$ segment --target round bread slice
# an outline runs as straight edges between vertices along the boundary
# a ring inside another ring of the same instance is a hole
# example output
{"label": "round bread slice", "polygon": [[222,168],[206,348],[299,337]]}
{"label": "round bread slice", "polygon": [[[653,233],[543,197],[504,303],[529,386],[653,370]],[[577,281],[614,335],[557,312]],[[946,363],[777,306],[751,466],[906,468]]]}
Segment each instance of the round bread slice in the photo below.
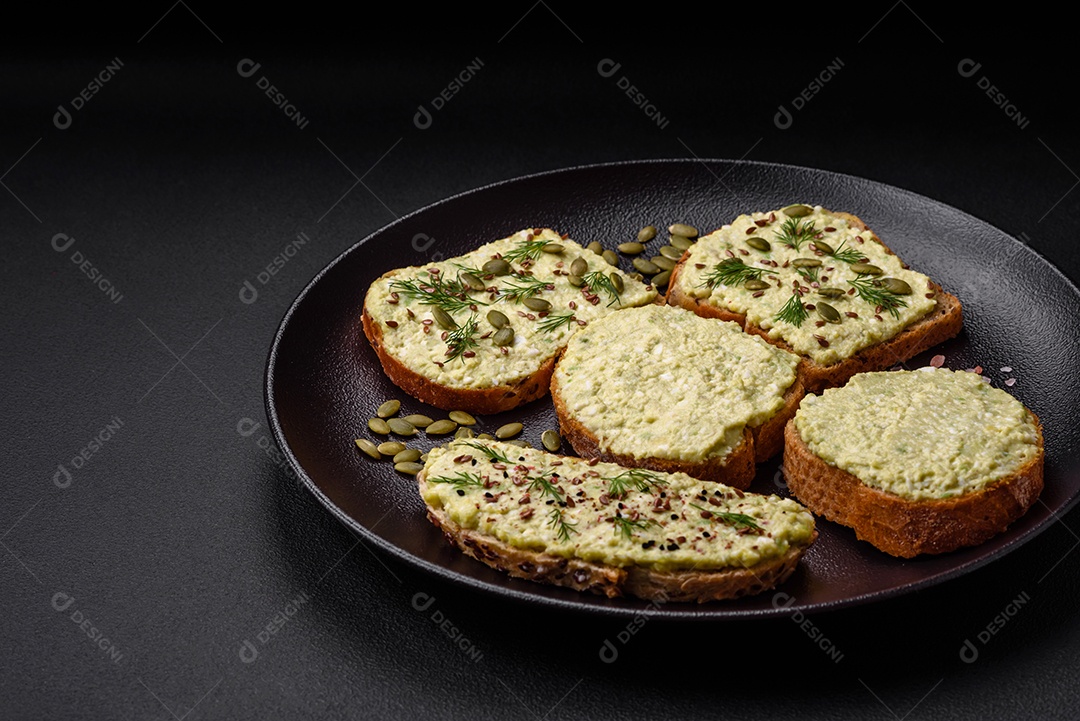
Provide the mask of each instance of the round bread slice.
{"label": "round bread slice", "polygon": [[728,487],[707,486],[683,474],[651,473],[489,441],[460,439],[432,450],[417,480],[429,520],[442,530],[448,541],[469,556],[511,576],[612,597],[629,595],[660,602],[704,602],[736,598],[770,589],[787,579],[817,535],[811,514],[792,500],[744,493]]}
{"label": "round bread slice", "polygon": [[[831,217],[838,227],[824,225],[822,229],[833,228],[834,234],[823,233],[834,251],[857,249],[866,252],[872,262],[896,266],[885,270],[908,283],[913,293],[897,297],[914,309],[898,308],[904,323],[894,334],[838,356],[829,352],[829,360],[819,358],[829,350],[830,336],[859,323],[875,334],[876,326],[892,322],[888,311],[851,296],[852,287],[846,280],[858,278],[849,272],[851,265],[812,248],[813,239],[803,240],[803,250],[794,254],[776,239],[777,227],[801,218],[786,218],[781,211],[739,217],[733,224],[703,238],[705,250],[689,248],[671,273],[666,299],[669,304],[685,308],[701,316],[736,322],[747,331],[800,356],[800,375],[808,393],[843,384],[856,373],[885,370],[957,335],[963,324],[961,302],[933,280],[909,270],[863,221],[852,214],[816,208],[806,222],[827,223]],[[800,333],[801,345],[797,346],[783,337],[790,329],[770,318],[770,329],[748,320],[748,314],[696,293],[719,259],[728,252],[751,267],[764,271],[759,275],[774,286],[755,298],[753,293],[735,294],[731,302],[737,306],[752,303],[764,304],[779,292],[786,299],[794,279],[807,289],[802,301],[808,306],[809,316],[802,324],[814,328],[814,345],[807,345],[806,333]],[[730,240],[732,227],[736,237],[747,237],[741,227],[754,225],[774,217],[757,233],[761,239],[772,238],[771,245],[789,255],[799,255],[822,261],[817,275],[831,278],[817,285],[833,284],[845,293],[840,302],[821,297],[808,279],[797,274],[788,257],[785,266],[770,268],[761,264],[764,254],[749,247],[728,250],[720,257],[718,248],[708,248],[721,237]],[[821,300],[836,305],[842,313],[839,324],[825,323],[814,311]],[[915,315],[914,305],[930,306],[923,315]],[[745,251],[747,255],[735,255],[735,250]],[[775,287],[778,277],[782,288]]]}
{"label": "round bread slice", "polygon": [[[803,405],[807,412],[824,412],[831,418],[837,409],[848,409],[845,418],[837,417],[835,433],[822,434],[821,417],[807,424],[803,409],[786,426],[783,468],[791,494],[816,514],[854,529],[857,537],[896,557],[911,558],[921,554],[939,554],[982,543],[1003,531],[1030,508],[1043,489],[1043,433],[1037,417],[1005,392],[985,385],[976,374],[941,370],[863,374],[853,377],[848,387],[824,391],[825,408],[814,408],[816,396],[808,396]],[[876,423],[853,449],[844,437],[861,423]],[[941,449],[959,449],[960,457],[946,464]],[[844,396],[855,397],[853,406],[838,400]],[[964,459],[965,449],[973,449],[972,459]],[[952,472],[970,464],[968,473]]]}
{"label": "round bread slice", "polygon": [[629,309],[594,322],[574,336],[558,362],[552,378],[552,395],[561,433],[580,456],[666,472],[682,472],[700,479],[746,489],[754,478],[756,465],[782,450],[784,425],[794,414],[804,393],[796,371],[798,358],[742,331],[735,323],[718,323],[668,305]]}

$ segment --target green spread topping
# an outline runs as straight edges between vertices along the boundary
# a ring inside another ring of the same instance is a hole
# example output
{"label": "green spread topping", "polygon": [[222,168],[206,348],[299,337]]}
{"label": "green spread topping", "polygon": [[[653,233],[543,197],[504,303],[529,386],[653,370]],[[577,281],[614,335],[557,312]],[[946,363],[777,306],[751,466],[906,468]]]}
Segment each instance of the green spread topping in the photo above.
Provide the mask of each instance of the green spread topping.
{"label": "green spread topping", "polygon": [[[694,243],[675,283],[685,295],[745,316],[748,322],[768,331],[768,337],[785,342],[792,350],[824,366],[837,363],[872,345],[887,340],[932,311],[937,305],[927,276],[908,269],[868,232],[839,216],[816,206],[796,205],[781,210],[744,215]],[[829,309],[827,319],[815,313],[818,302],[825,300]]]}
{"label": "green spread topping", "polygon": [[945,498],[973,492],[1011,474],[1040,454],[1036,421],[1020,402],[1002,390],[986,384],[978,374],[941,369],[922,369],[913,372],[905,371],[856,374],[845,387],[825,390],[820,396],[806,396],[795,417],[797,431],[812,452],[830,464],[851,473],[867,485],[912,500]]}
{"label": "green spread topping", "polygon": [[792,546],[809,543],[815,527],[812,515],[791,499],[745,493],[723,485],[706,483],[681,473],[665,474],[560,456],[493,441],[457,441],[430,451],[419,485],[425,502],[467,529],[483,532],[514,547],[622,567],[637,565],[663,570],[704,570],[751,566],[784,555]]}
{"label": "green spread topping", "polygon": [[571,340],[554,373],[558,394],[570,415],[598,438],[602,448],[616,454],[693,461],[726,457],[744,438],[744,428],[760,426],[784,406],[784,395],[796,378],[797,357],[741,330],[738,324],[705,318],[673,306],[644,306],[615,313],[579,331]]}

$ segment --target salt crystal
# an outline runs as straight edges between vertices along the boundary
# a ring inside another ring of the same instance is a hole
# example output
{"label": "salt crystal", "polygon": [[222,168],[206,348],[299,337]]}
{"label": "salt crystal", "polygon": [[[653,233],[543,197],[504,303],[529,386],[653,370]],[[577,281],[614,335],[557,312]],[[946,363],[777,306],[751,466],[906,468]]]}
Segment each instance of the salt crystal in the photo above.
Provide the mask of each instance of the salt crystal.
{"label": "salt crystal", "polygon": [[1006,386],[1012,387],[1016,382],[1016,378],[1009,378],[1004,381]]}

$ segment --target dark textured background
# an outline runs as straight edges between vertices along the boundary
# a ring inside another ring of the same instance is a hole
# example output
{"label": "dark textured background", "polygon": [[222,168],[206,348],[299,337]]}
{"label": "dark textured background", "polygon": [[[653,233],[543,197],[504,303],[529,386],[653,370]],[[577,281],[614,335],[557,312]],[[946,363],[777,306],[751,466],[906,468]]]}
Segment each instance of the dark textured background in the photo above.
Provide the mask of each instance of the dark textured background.
{"label": "dark textured background", "polygon": [[[0,76],[0,222],[4,241],[2,346],[6,481],[0,499],[1,714],[12,718],[587,717],[1073,718],[1080,706],[1076,510],[1013,555],[961,579],[894,601],[813,617],[807,623],[843,653],[836,663],[791,620],[706,626],[647,622],[619,643],[627,623],[539,611],[447,586],[368,550],[292,479],[264,438],[263,367],[272,334],[293,297],[327,261],[394,218],[459,191],[522,174],[599,161],[693,156],[773,161],[846,172],[903,187],[961,208],[1030,244],[1075,280],[1080,277],[1075,232],[1080,145],[1070,109],[1060,99],[1077,64],[1055,37],[1061,17],[941,16],[927,4],[884,2],[833,18],[804,10],[706,16],[676,5],[593,16],[553,3],[507,5],[492,13],[447,8],[439,17],[410,6],[379,17],[303,5],[280,16],[231,17],[192,3],[146,7],[120,18],[63,14],[8,29]],[[124,65],[61,131],[52,118],[115,57]],[[484,67],[420,130],[412,117],[476,57]],[[837,57],[844,66],[781,130],[772,118]],[[310,122],[300,130],[255,86],[265,74]],[[627,76],[670,122],[659,129],[615,85]],[[264,285],[256,275],[302,231],[311,239]],[[1029,119],[1019,128],[977,86],[984,75]],[[114,304],[70,260],[77,250],[123,295]],[[108,423],[121,427],[81,468],[70,462]],[[976,637],[1022,593],[1029,599],[984,645]],[[88,619],[115,651],[102,650],[71,617]],[[438,611],[467,640],[468,654],[432,618]],[[605,638],[618,644],[618,662],[605,665],[597,654]],[[622,64],[615,77],[601,78],[596,64],[607,57]],[[965,664],[958,653],[967,638],[979,647],[978,661]],[[236,73],[244,57],[263,64],[251,79]],[[965,57],[983,64],[970,79],[956,70]],[[238,298],[246,279],[260,291],[254,304]],[[249,437],[236,431],[243,417],[263,424]],[[423,613],[410,602],[418,592],[436,599]],[[76,241],[61,253],[51,243],[59,232]]]}

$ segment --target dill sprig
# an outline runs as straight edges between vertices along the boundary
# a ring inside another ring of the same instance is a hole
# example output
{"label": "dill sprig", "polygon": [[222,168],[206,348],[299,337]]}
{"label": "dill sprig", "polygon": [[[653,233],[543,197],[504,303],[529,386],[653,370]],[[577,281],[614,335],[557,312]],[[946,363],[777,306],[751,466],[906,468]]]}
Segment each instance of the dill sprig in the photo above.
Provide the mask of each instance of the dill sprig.
{"label": "dill sprig", "polygon": [[877,284],[865,275],[860,274],[856,279],[847,282],[855,288],[861,299],[876,308],[880,307],[888,311],[894,318],[899,319],[899,308],[908,306],[907,302],[898,295]]}
{"label": "dill sprig", "polygon": [[809,283],[819,282],[819,278],[820,266],[813,266],[811,267],[797,267],[796,272]]}
{"label": "dill sprig", "polygon": [[499,450],[479,443],[471,442],[465,442],[462,444],[480,451],[490,460],[494,462],[498,462],[506,464],[511,464],[515,463]]}
{"label": "dill sprig", "polygon": [[608,484],[608,495],[613,498],[623,498],[629,490],[648,491],[652,486],[657,488],[667,485],[667,481],[652,472],[641,469],[630,469],[610,478],[604,479]]}
{"label": "dill sprig", "polygon": [[597,294],[602,291],[610,298],[608,307],[617,302],[621,304],[619,292],[613,283],[609,275],[601,271],[594,271],[583,276],[583,280],[592,292]]}
{"label": "dill sprig", "polygon": [[852,247],[846,247],[846,239],[841,244],[830,256],[836,259],[849,264],[856,263],[861,261],[866,257],[863,253]]}
{"label": "dill sprig", "polygon": [[453,486],[455,490],[464,490],[469,487],[484,488],[484,481],[479,474],[474,474],[466,472],[460,472],[455,475],[448,477],[444,476],[429,478],[427,482],[438,484],[449,484]]}
{"label": "dill sprig", "polygon": [[761,533],[762,529],[757,523],[755,518],[746,514],[727,512],[721,512],[707,509],[692,503],[688,504],[703,512],[709,513],[711,518],[716,518],[721,520],[721,521],[738,529],[745,528]]}
{"label": "dill sprig", "polygon": [[813,222],[803,225],[800,219],[796,218],[790,218],[784,222],[776,233],[776,240],[781,243],[797,250],[801,250],[802,245],[806,242],[813,239],[818,232]]}
{"label": "dill sprig", "polygon": [[652,519],[645,519],[633,520],[619,515],[615,515],[609,519],[613,522],[616,533],[620,533],[627,539],[631,539],[634,530],[644,530],[653,525],[659,526],[659,523]]}
{"label": "dill sprig", "polygon": [[457,263],[453,263],[454,267],[458,269],[459,273],[459,279],[461,273],[467,272],[482,279],[486,274],[482,269]]}
{"label": "dill sprig", "polygon": [[787,322],[797,327],[801,327],[801,325],[808,317],[808,313],[803,303],[801,298],[797,293],[793,293],[787,302],[774,316],[774,320]]}
{"label": "dill sprig", "polygon": [[478,344],[475,336],[478,326],[477,314],[473,313],[466,322],[448,333],[446,340],[448,348],[446,355],[449,362],[460,358],[464,363],[464,353],[476,348]]}
{"label": "dill sprig", "polygon": [[556,530],[558,539],[564,541],[569,541],[571,533],[577,533],[576,524],[567,522],[563,517],[560,509],[554,508],[549,515],[549,527]]}
{"label": "dill sprig", "polygon": [[438,276],[430,276],[426,282],[414,279],[391,281],[389,288],[392,292],[396,292],[423,305],[437,306],[446,312],[451,313],[465,309],[474,304],[483,305],[488,305],[469,296],[464,292],[462,284],[455,280],[447,282]]}
{"label": "dill sprig", "polygon": [[535,260],[541,256],[543,247],[551,241],[541,238],[531,241],[524,241],[514,248],[502,254],[502,258],[508,262],[521,260],[527,258]]}
{"label": "dill sprig", "polygon": [[568,313],[564,314],[550,314],[542,319],[538,324],[538,328],[542,331],[547,332],[552,332],[564,324],[569,329],[577,320],[573,313]]}
{"label": "dill sprig", "polygon": [[728,258],[716,264],[712,270],[705,274],[705,280],[698,287],[707,286],[711,288],[721,284],[727,286],[740,285],[748,280],[759,280],[767,269],[748,266],[740,258]]}
{"label": "dill sprig", "polygon": [[519,302],[524,299],[534,296],[547,288],[551,284],[551,280],[545,280],[521,274],[514,274],[507,282],[506,287],[499,289],[500,300],[505,299]]}
{"label": "dill sprig", "polygon": [[528,488],[539,493],[540,497],[550,496],[555,500],[560,503],[564,502],[564,498],[562,493],[556,485],[549,479],[543,476],[533,477],[531,476],[527,478],[529,482]]}

